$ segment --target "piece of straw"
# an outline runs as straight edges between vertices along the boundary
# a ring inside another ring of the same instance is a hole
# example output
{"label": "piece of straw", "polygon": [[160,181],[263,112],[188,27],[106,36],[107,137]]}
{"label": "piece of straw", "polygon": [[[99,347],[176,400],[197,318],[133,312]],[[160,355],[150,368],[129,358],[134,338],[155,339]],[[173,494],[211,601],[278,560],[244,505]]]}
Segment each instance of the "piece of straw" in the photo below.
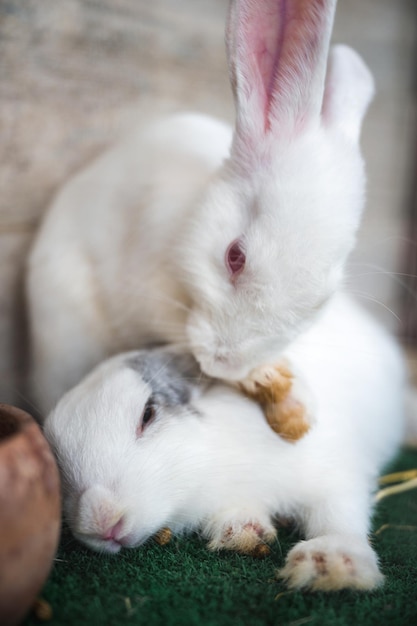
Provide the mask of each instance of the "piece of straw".
{"label": "piece of straw", "polygon": [[[394,473],[383,476],[378,480],[381,485],[392,485],[381,489],[375,494],[374,501],[378,502],[384,498],[393,495],[405,492],[417,488],[417,469]],[[399,484],[392,484],[397,483]]]}

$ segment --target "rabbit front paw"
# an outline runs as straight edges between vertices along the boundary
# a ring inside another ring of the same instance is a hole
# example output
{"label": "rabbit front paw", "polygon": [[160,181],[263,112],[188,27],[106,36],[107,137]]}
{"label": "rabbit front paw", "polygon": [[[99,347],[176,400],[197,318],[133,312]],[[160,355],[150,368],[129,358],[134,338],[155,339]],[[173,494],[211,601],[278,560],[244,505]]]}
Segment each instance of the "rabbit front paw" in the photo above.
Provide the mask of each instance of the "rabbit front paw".
{"label": "rabbit front paw", "polygon": [[289,587],[295,589],[309,589],[313,591],[335,591],[343,589],[372,590],[383,582],[383,576],[379,570],[376,555],[365,539],[354,538],[347,536],[324,536],[298,543],[288,554],[284,568],[279,571],[278,576],[286,581]]}
{"label": "rabbit front paw", "polygon": [[221,521],[217,518],[213,519],[206,529],[206,534],[210,539],[207,547],[211,550],[230,550],[259,558],[269,555],[270,551],[269,545],[275,540],[277,534],[269,519],[261,521],[252,517],[244,519],[230,519],[226,521]]}
{"label": "rabbit front paw", "polygon": [[238,384],[246,395],[261,405],[268,423],[275,432],[288,441],[294,442],[302,438],[310,429],[314,422],[312,406],[312,398],[307,386],[298,376],[294,375],[287,361],[283,360],[279,363],[274,365],[261,366],[252,370],[247,378]]}

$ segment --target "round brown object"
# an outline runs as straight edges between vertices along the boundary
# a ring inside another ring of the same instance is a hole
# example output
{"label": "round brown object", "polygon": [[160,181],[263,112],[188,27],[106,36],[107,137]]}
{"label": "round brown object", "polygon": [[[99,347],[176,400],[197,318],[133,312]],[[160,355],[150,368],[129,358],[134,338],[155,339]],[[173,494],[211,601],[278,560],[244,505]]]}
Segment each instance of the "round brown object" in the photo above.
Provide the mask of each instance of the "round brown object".
{"label": "round brown object", "polygon": [[15,407],[0,403],[0,607],[0,623],[5,626],[11,626],[20,622],[33,604],[51,569],[60,534],[60,486],[57,465],[48,444],[35,420],[27,413]]}

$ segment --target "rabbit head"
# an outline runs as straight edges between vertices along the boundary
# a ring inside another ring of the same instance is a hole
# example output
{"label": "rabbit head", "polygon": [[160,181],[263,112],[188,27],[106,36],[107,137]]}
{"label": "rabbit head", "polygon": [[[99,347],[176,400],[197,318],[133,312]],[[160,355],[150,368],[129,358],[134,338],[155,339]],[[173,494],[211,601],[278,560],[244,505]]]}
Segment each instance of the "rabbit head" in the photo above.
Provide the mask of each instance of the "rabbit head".
{"label": "rabbit head", "polygon": [[335,46],[328,55],[336,0],[235,0],[231,5],[227,31],[228,62],[236,107],[236,122],[230,156],[210,185],[182,239],[177,253],[192,294],[193,308],[187,324],[187,335],[193,352],[205,374],[227,380],[243,379],[252,368],[269,361],[306,327],[341,283],[345,261],[353,246],[364,202],[365,179],[363,162],[358,145],[361,123],[373,92],[373,79],[359,56],[346,46]]}
{"label": "rabbit head", "polygon": [[177,453],[188,445],[184,436],[184,429],[192,435],[192,428],[199,425],[190,403],[202,385],[198,368],[191,357],[170,351],[157,350],[126,353],[107,360],[95,369],[77,386],[64,395],[45,421],[44,431],[57,457],[62,477],[64,512],[73,534],[82,542],[96,551],[118,552],[122,546],[137,547],[161,528],[168,520],[172,521],[185,496],[184,485],[192,483],[192,476],[188,476],[187,455]]}

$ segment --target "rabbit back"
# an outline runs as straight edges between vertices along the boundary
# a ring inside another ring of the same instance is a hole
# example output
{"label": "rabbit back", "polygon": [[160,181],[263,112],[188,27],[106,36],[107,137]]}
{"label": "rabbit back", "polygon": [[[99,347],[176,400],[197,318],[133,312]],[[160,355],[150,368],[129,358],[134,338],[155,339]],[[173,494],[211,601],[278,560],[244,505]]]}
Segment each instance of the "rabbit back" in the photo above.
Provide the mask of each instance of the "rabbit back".
{"label": "rabbit back", "polygon": [[41,412],[44,416],[64,392],[79,381],[100,360],[115,352],[158,341],[184,342],[184,320],[187,314],[188,298],[176,272],[176,244],[187,214],[191,210],[201,189],[228,153],[232,131],[226,124],[203,115],[190,113],[173,115],[141,126],[69,181],[58,194],[45,216],[29,256],[26,286],[32,349],[31,379],[32,393]]}

